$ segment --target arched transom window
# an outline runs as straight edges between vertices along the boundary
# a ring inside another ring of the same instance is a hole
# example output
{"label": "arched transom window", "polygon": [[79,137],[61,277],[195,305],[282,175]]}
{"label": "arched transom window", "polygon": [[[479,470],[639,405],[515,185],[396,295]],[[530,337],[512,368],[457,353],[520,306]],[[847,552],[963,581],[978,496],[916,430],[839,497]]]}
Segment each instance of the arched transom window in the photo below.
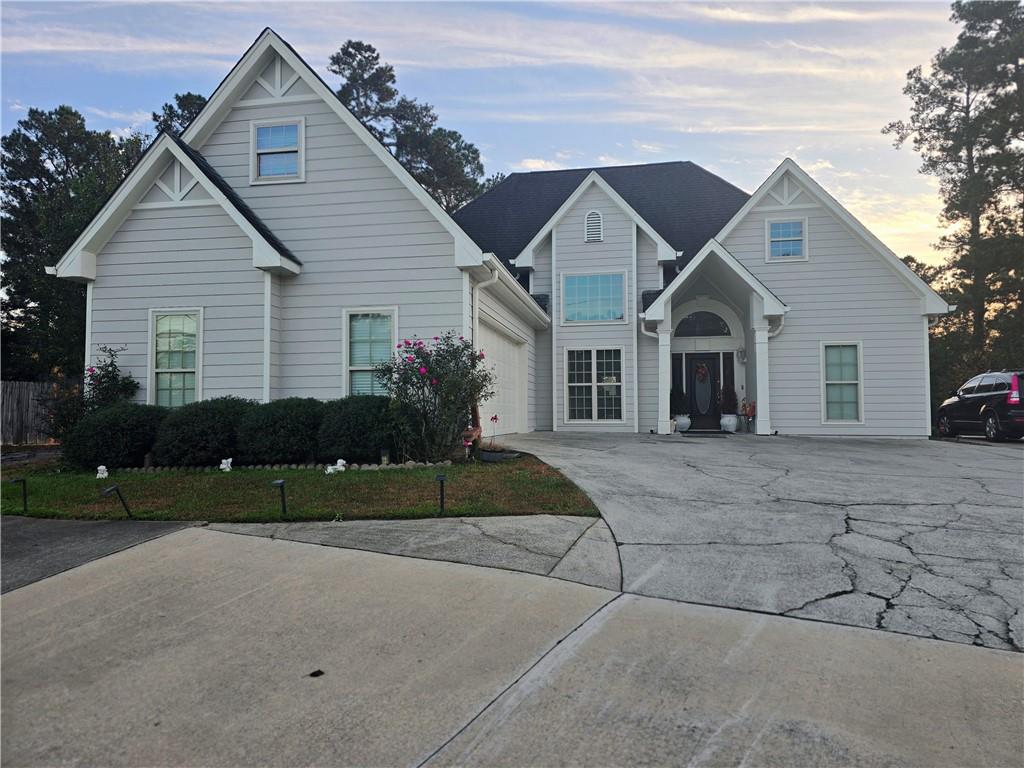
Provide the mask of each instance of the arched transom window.
{"label": "arched transom window", "polygon": [[601,212],[592,210],[587,213],[585,217],[585,242],[601,242],[603,239],[603,221]]}
{"label": "arched transom window", "polygon": [[731,336],[731,331],[726,321],[717,314],[709,311],[696,311],[684,317],[677,326],[675,332],[675,337]]}

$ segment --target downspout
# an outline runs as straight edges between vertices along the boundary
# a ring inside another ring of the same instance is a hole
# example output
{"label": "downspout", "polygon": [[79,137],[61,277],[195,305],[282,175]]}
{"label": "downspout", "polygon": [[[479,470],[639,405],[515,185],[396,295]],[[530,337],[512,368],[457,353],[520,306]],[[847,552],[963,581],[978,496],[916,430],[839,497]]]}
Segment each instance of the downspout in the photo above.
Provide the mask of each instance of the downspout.
{"label": "downspout", "polygon": [[645,317],[645,313],[640,313],[639,316],[640,321],[639,326],[640,330],[643,334],[648,336],[656,340],[658,339],[658,333],[647,330],[645,324],[646,319]]}
{"label": "downspout", "polygon": [[473,317],[472,340],[474,346],[478,344],[479,318],[479,300],[480,290],[494,285],[500,278],[498,267],[488,261],[484,264],[491,272],[491,276],[485,280],[477,283],[473,288]]}

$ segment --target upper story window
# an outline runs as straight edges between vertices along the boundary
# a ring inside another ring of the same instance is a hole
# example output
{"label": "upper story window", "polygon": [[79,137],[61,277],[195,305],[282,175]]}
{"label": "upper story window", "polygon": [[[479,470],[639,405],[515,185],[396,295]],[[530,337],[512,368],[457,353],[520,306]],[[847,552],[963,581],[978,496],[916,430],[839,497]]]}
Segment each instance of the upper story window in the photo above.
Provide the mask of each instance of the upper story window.
{"label": "upper story window", "polygon": [[585,217],[585,242],[599,242],[603,241],[603,218],[600,212],[592,210],[587,213]]}
{"label": "upper story window", "polygon": [[766,221],[767,233],[766,261],[770,262],[783,261],[801,261],[807,259],[807,249],[806,234],[807,224],[805,219]]}
{"label": "upper story window", "polygon": [[304,181],[304,120],[299,118],[274,121],[260,121],[252,123],[251,138],[252,147],[250,183],[274,183]]}
{"label": "upper story window", "polygon": [[678,325],[675,332],[675,337],[731,336],[730,329],[726,321],[717,314],[709,311],[697,311],[686,316]]}
{"label": "upper story window", "polygon": [[563,275],[562,306],[563,323],[604,323],[625,322],[625,272],[612,273]]}

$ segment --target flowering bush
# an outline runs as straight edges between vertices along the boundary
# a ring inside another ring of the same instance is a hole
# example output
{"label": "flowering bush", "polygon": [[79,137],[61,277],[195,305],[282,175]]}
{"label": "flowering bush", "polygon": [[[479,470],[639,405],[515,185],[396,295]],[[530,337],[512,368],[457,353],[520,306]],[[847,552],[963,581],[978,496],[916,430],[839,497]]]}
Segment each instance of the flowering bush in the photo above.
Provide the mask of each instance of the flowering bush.
{"label": "flowering bush", "polygon": [[492,370],[484,364],[485,352],[474,350],[471,342],[449,331],[430,340],[406,339],[399,343],[392,358],[376,367],[375,374],[391,398],[404,426],[399,435],[400,449],[414,459],[424,461],[440,461],[450,458],[460,445],[462,432],[470,423],[472,406],[494,395],[495,377]]}
{"label": "flowering bush", "polygon": [[85,390],[84,394],[86,409],[90,410],[131,400],[139,390],[139,383],[130,375],[122,374],[117,363],[117,356],[125,349],[102,346],[98,350],[104,355],[94,364],[85,369]]}

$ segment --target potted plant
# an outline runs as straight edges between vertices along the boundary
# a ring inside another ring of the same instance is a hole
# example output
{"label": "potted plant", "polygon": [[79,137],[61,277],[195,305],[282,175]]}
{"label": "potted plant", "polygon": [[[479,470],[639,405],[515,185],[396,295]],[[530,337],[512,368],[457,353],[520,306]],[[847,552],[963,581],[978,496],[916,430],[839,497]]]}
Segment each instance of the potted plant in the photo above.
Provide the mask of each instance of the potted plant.
{"label": "potted plant", "polygon": [[691,427],[691,421],[687,411],[687,405],[684,391],[680,388],[674,388],[670,390],[670,408],[673,413],[677,432],[685,432]]}
{"label": "potted plant", "polygon": [[728,432],[732,433],[736,432],[738,425],[738,418],[737,414],[738,408],[737,394],[733,389],[728,387],[722,389],[720,393],[720,409],[721,413],[720,422],[720,427],[723,432]]}

